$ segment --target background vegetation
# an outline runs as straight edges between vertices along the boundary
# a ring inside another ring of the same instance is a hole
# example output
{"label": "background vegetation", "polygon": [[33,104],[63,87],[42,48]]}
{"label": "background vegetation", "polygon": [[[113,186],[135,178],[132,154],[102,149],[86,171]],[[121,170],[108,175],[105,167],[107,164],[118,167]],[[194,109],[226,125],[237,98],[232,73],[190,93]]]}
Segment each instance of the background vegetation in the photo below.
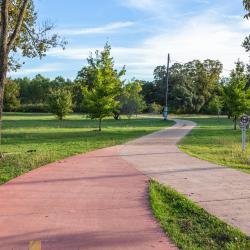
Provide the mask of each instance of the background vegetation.
{"label": "background vegetation", "polygon": [[[169,94],[169,106],[170,112],[178,113],[197,114],[224,114],[231,118],[236,122],[240,115],[244,113],[249,113],[250,103],[250,78],[249,67],[240,62],[236,63],[235,71],[234,69],[228,78],[220,78],[223,66],[219,61],[209,60],[202,61],[195,60],[186,64],[174,63],[170,69]],[[88,113],[89,109],[87,94],[86,89],[90,95],[93,90],[97,91],[97,75],[91,63],[89,65],[82,68],[74,81],[60,77],[51,80],[40,75],[38,75],[32,79],[26,78],[10,79],[6,85],[5,98],[5,111],[36,112],[48,112],[49,108],[48,96],[55,91],[63,89],[69,91],[72,99],[72,108],[74,112],[79,112]],[[125,114],[129,116],[135,114],[139,114],[143,112],[157,113],[161,112],[165,103],[166,77],[166,66],[158,66],[154,71],[154,81],[142,81],[134,79],[130,82],[120,82],[120,90],[111,98],[116,100],[117,105],[109,105],[114,107],[112,111],[109,109],[109,114],[113,112],[114,118],[118,119],[120,115]],[[116,72],[112,65],[109,72]],[[110,67],[106,64],[106,70]],[[120,78],[118,73],[116,79]],[[98,103],[96,99],[94,103]]]}

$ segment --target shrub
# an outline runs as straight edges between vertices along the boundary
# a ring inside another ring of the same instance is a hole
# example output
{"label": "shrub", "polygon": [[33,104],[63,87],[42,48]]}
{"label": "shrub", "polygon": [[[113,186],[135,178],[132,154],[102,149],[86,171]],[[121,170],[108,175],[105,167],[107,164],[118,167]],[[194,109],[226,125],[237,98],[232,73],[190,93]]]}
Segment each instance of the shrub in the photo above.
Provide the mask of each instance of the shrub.
{"label": "shrub", "polygon": [[72,99],[70,91],[65,89],[60,89],[56,90],[52,90],[48,98],[48,108],[50,112],[56,115],[59,120],[62,120],[68,113],[72,111]]}
{"label": "shrub", "polygon": [[38,104],[23,104],[19,107],[12,111],[18,112],[33,113],[31,112],[40,113],[46,113],[48,112],[48,108],[46,104],[40,103],[36,103]]}
{"label": "shrub", "polygon": [[163,108],[162,106],[154,102],[155,103],[153,103],[149,105],[149,110],[148,108],[149,113],[153,113],[158,114],[162,112]]}

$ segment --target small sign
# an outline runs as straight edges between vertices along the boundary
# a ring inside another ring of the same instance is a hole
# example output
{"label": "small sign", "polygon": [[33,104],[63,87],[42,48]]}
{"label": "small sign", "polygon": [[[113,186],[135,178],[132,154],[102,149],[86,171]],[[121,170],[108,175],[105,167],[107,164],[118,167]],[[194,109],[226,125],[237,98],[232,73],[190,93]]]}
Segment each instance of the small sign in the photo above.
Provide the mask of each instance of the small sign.
{"label": "small sign", "polygon": [[249,121],[249,119],[247,115],[242,115],[240,118],[240,123],[245,124],[245,126],[248,125]]}
{"label": "small sign", "polygon": [[242,152],[245,153],[246,149],[246,129],[249,122],[249,119],[247,115],[242,115],[240,118],[240,123],[239,125],[242,131]]}
{"label": "small sign", "polygon": [[242,123],[240,120],[239,127],[242,129],[246,129],[247,125],[248,124]]}

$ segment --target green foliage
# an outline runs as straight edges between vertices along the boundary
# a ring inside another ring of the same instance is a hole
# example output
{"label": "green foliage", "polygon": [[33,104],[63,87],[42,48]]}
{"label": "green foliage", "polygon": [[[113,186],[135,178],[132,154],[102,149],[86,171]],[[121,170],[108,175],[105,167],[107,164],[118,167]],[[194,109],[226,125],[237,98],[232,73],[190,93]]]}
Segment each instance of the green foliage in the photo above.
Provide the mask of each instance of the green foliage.
{"label": "green foliage", "polygon": [[89,66],[82,69],[82,71],[91,71],[91,74],[87,74],[81,77],[81,81],[79,79],[77,80],[83,83],[83,106],[89,115],[91,119],[99,119],[99,129],[101,132],[101,123],[102,119],[108,116],[112,115],[113,111],[118,108],[119,102],[117,99],[122,89],[123,82],[120,78],[126,73],[124,68],[119,72],[114,69],[114,62],[111,56],[111,45],[106,44],[102,52],[96,51],[95,58],[91,55],[88,61]]}
{"label": "green foliage", "polygon": [[134,118],[129,120],[125,118],[117,121],[111,118],[103,120],[103,132],[101,133],[94,130],[98,127],[98,123],[80,115],[72,114],[68,115],[66,119],[62,121],[55,120],[53,116],[49,114],[29,113],[25,114],[21,113],[5,113],[3,125],[3,138],[0,150],[5,156],[0,162],[0,184],[40,166],[67,157],[101,148],[112,146],[124,143],[130,140],[156,131],[168,126],[174,125],[170,120],[166,123],[159,119],[141,118]]}
{"label": "green foliage", "polygon": [[48,111],[48,105],[43,103],[38,103],[32,104],[33,103],[29,104],[22,104],[16,109],[13,111],[17,112],[32,113],[32,112],[41,113],[47,113]]}
{"label": "green foliage", "polygon": [[134,114],[136,114],[136,115],[140,113],[146,108],[146,104],[142,95],[141,94],[142,87],[140,82],[135,81],[129,83],[124,86],[123,93],[121,97],[121,106],[120,110],[121,114],[124,114],[130,116]]}
{"label": "green foliage", "polygon": [[74,112],[85,112],[83,104],[82,106],[84,98],[83,93],[83,87],[80,83],[76,82],[75,83],[71,85],[71,91],[72,95],[73,107]]}
{"label": "green foliage", "polygon": [[59,120],[62,120],[68,113],[72,111],[72,99],[70,91],[63,89],[59,89],[57,90],[53,90],[50,94],[48,98],[48,105],[49,111],[57,116]]}
{"label": "green foliage", "polygon": [[4,110],[10,112],[16,110],[20,107],[20,101],[18,98],[20,93],[19,92],[19,87],[14,81],[10,80],[8,80],[5,85],[4,100]]}
{"label": "green foliage", "polygon": [[[185,64],[174,63],[170,69],[169,90],[169,110],[179,113],[194,113],[205,112],[211,99],[218,91],[220,80],[220,75],[222,71],[222,64],[218,61],[210,60],[208,59],[202,62],[198,60],[194,60]],[[166,81],[166,66],[158,66],[154,71],[154,82],[144,82],[142,92],[148,105],[154,102],[163,106],[165,105]]]}
{"label": "green foliage", "polygon": [[224,87],[224,101],[227,113],[229,117],[233,117],[233,118],[235,122],[235,130],[236,128],[236,122],[240,115],[241,115],[249,110],[250,100],[250,89],[246,89],[247,81],[244,64],[241,62],[237,62],[236,65],[236,69],[231,72],[230,78],[228,83]]}
{"label": "green foliage", "polygon": [[155,103],[150,104],[148,110],[149,113],[153,113],[158,114],[162,113],[163,109],[164,108],[160,105],[154,102]]}
{"label": "green foliage", "polygon": [[[249,19],[250,17],[250,0],[243,0],[243,5],[245,9],[247,12],[245,16],[244,17],[244,18]],[[246,50],[248,53],[250,50],[250,36],[247,36],[244,41],[243,44],[243,46]]]}
{"label": "green foliage", "polygon": [[248,237],[237,229],[233,228],[207,212],[191,201],[171,188],[165,186],[160,184],[155,181],[151,181],[150,184],[149,191],[150,203],[154,214],[160,223],[163,229],[171,239],[175,242],[179,249],[188,250],[202,250],[200,249],[209,250],[211,249],[216,250],[246,250],[250,249],[250,241]]}
{"label": "green foliage", "polygon": [[209,114],[218,115],[220,115],[223,107],[223,103],[221,99],[222,99],[222,98],[218,96],[214,96],[211,100],[208,105],[208,110],[207,110]]}
{"label": "green foliage", "polygon": [[59,88],[64,89],[70,90],[73,96],[74,94],[73,88],[74,88],[76,84],[74,84],[71,80],[63,78],[64,77],[59,76],[52,80],[43,76],[39,74],[35,76],[35,77],[31,79],[26,77],[22,78],[13,79],[12,81],[17,85],[20,91],[19,98],[22,105],[28,105],[32,106],[33,103],[35,107],[37,103],[38,104],[44,103],[47,101],[47,97],[51,91]]}
{"label": "green foliage", "polygon": [[28,86],[29,98],[32,104],[33,103],[41,103],[45,101],[49,93],[50,83],[50,79],[46,78],[39,74],[32,79],[32,80]]}
{"label": "green foliage", "polygon": [[[13,70],[19,69],[21,67],[22,63],[17,59],[17,55],[21,55],[23,57],[28,57],[33,58],[38,56],[43,57],[49,49],[57,46],[58,44],[64,48],[67,43],[56,34],[50,34],[54,26],[47,21],[43,23],[38,23],[38,17],[33,0],[29,0],[26,11],[25,10],[23,21],[21,24],[21,29],[9,50],[10,51],[9,58],[9,67]],[[9,2],[9,18],[8,22],[9,26],[8,28],[9,32],[9,40],[11,40],[11,36],[16,28],[19,20],[19,14],[23,4],[24,4],[24,0],[13,0]]]}

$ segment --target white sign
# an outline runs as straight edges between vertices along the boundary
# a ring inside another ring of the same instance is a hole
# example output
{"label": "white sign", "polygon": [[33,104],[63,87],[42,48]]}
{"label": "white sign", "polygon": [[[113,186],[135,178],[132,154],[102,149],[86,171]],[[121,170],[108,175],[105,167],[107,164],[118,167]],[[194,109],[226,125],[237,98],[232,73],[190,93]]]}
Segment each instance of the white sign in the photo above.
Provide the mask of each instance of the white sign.
{"label": "white sign", "polygon": [[249,119],[247,115],[242,115],[240,118],[240,123],[245,124],[243,125],[247,126],[249,122]]}
{"label": "white sign", "polygon": [[249,119],[247,115],[242,115],[240,118],[240,123],[239,125],[242,131],[242,148],[243,154],[246,150],[246,129],[249,122]]}

